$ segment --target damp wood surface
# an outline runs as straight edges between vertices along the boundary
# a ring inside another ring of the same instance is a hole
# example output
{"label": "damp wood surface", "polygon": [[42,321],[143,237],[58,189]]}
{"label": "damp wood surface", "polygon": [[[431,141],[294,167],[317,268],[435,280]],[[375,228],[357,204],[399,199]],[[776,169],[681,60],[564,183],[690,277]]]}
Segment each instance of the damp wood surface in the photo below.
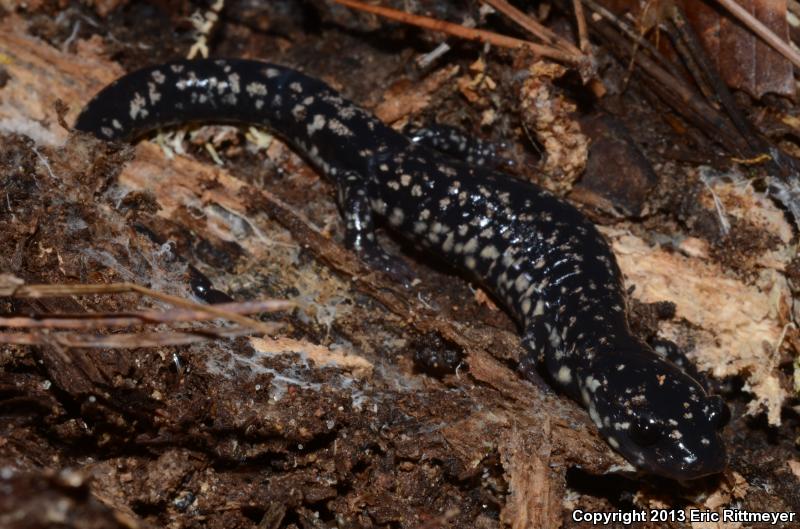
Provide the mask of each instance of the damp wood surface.
{"label": "damp wood surface", "polygon": [[[329,185],[278,140],[255,152],[236,141],[226,149],[232,159],[219,168],[200,148],[171,158],[154,142],[115,147],[65,130],[91,95],[126,70],[110,58],[99,38],[78,39],[67,52],[33,34],[32,23],[17,14],[0,20],[0,56],[8,79],[0,90],[0,169],[9,206],[2,215],[0,269],[31,283],[85,283],[136,282],[174,295],[189,296],[189,261],[236,299],[281,298],[297,302],[295,312],[266,317],[284,325],[276,336],[212,341],[188,346],[116,350],[2,346],[2,466],[14,466],[13,496],[0,500],[0,510],[27,514],[31,527],[46,526],[54,501],[67,506],[67,527],[323,527],[335,521],[354,527],[575,527],[570,511],[685,505],[713,508],[736,500],[754,510],[800,510],[794,416],[780,413],[789,395],[780,341],[796,339],[791,328],[791,295],[786,278],[793,268],[793,236],[781,211],[737,178],[699,175],[700,168],[664,166],[663,181],[654,191],[700,226],[692,236],[676,234],[656,220],[625,220],[592,213],[614,248],[638,306],[670,300],[676,315],[668,321],[638,321],[687,346],[700,367],[719,379],[739,376],[746,391],[733,401],[734,419],[726,434],[731,453],[730,471],[687,491],[671,483],[617,477],[610,472],[627,466],[600,438],[584,411],[568,400],[519,377],[512,366],[523,352],[511,320],[464,280],[419,256],[406,256],[422,283],[409,291],[367,268],[342,245],[342,228]],[[403,108],[422,110],[435,103],[464,104],[478,70],[447,65],[414,84],[420,95],[410,93],[402,65],[410,55],[357,43],[356,37],[331,30],[264,49],[285,50],[257,57],[305,68],[386,117],[402,120]],[[108,312],[165,306],[126,295],[0,301],[4,311],[29,313]],[[456,372],[432,375],[413,363],[416,352],[428,350],[452,351],[461,361]],[[332,51],[349,45],[371,81],[345,74],[349,63],[322,65],[324,45],[314,39],[327,40]],[[569,194],[580,207],[606,204],[610,198],[578,182]],[[725,220],[747,243],[726,246],[702,234]],[[667,191],[677,183],[693,182],[691,203],[681,204]],[[619,506],[603,490],[625,491],[635,501]],[[400,107],[390,105],[396,92],[413,99]],[[460,80],[449,99],[441,93]],[[264,45],[254,36],[244,46]]]}

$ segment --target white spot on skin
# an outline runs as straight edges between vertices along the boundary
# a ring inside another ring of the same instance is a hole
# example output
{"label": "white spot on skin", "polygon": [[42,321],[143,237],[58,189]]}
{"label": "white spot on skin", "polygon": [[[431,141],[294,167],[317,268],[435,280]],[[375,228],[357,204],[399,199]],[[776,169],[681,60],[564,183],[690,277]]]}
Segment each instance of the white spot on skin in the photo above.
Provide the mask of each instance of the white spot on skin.
{"label": "white spot on skin", "polygon": [[566,385],[572,382],[572,374],[570,368],[566,366],[562,366],[559,370],[556,377],[559,382]]}
{"label": "white spot on skin", "polygon": [[596,392],[597,388],[601,385],[601,382],[597,379],[596,379],[591,375],[586,378],[586,386],[592,393]]}
{"label": "white spot on skin", "polygon": [[616,450],[618,450],[620,446],[618,441],[613,437],[608,436],[607,441],[611,447],[615,449]]}
{"label": "white spot on skin", "polygon": [[548,337],[551,345],[554,349],[558,349],[560,345],[560,338],[555,328],[552,328],[550,331],[549,337]]}
{"label": "white spot on skin", "polygon": [[151,76],[155,82],[159,84],[163,84],[166,78],[164,74],[159,70],[154,70],[151,74]]}
{"label": "white spot on skin", "polygon": [[527,298],[522,301],[521,306],[522,312],[525,314],[529,313],[531,308],[531,303],[530,299]]}
{"label": "white spot on skin", "polygon": [[517,292],[521,293],[525,291],[529,287],[530,283],[527,274],[521,273],[515,281],[514,286]]}
{"label": "white spot on skin", "polygon": [[340,121],[336,119],[330,119],[328,126],[331,131],[340,136],[353,136],[353,132]]}
{"label": "white spot on skin", "polygon": [[591,402],[589,393],[587,392],[585,388],[581,388],[581,394],[584,405],[589,406],[590,402]]}
{"label": "white spot on skin", "polygon": [[400,178],[400,182],[404,187],[408,186],[411,182],[412,178],[409,174],[402,174]]}
{"label": "white spot on skin", "polygon": [[[357,112],[357,108],[352,105],[344,105],[338,108],[338,113],[339,117],[346,120],[350,119],[355,116]],[[368,123],[368,127],[372,131],[373,123],[371,121]]]}
{"label": "white spot on skin", "polygon": [[130,102],[129,115],[131,119],[135,120],[141,116],[142,119],[146,118],[148,114],[146,107],[146,99],[137,92],[134,94],[134,98]]}
{"label": "white spot on skin", "polygon": [[598,428],[602,428],[602,420],[593,404],[589,404],[589,411],[590,417],[594,423]]}
{"label": "white spot on skin", "polygon": [[215,77],[210,77],[208,80],[208,84],[211,89],[216,88],[218,94],[223,94],[227,90],[228,86],[227,82],[221,82]]}
{"label": "white spot on skin", "polygon": [[301,83],[295,81],[295,82],[290,83],[289,88],[293,91],[297,93],[302,93],[303,89]]}
{"label": "white spot on skin", "polygon": [[437,167],[441,173],[449,177],[453,177],[457,174],[456,170],[450,166],[440,164]]}
{"label": "white spot on skin", "polygon": [[452,250],[454,241],[454,236],[452,232],[450,232],[443,243],[442,248],[445,252],[449,252]]}
{"label": "white spot on skin", "polygon": [[471,254],[475,252],[477,248],[478,244],[478,242],[477,238],[473,237],[465,244],[463,248],[463,252],[467,254]]}
{"label": "white spot on skin", "polygon": [[292,114],[296,119],[301,121],[305,120],[306,112],[306,107],[300,104],[296,104],[292,110]]}
{"label": "white spot on skin", "polygon": [[321,114],[316,114],[313,119],[311,123],[307,125],[307,131],[309,136],[313,135],[316,131],[321,130],[325,126],[326,122],[325,117]]}
{"label": "white spot on skin", "polygon": [[467,268],[473,270],[476,268],[477,264],[476,260],[474,257],[468,256],[464,261]]}
{"label": "white spot on skin", "polygon": [[387,203],[379,199],[371,199],[371,205],[374,211],[381,215],[385,215],[387,208]]}
{"label": "white spot on skin", "polygon": [[422,190],[420,185],[416,184],[414,186],[413,184],[411,191],[411,195],[414,197],[418,197],[422,196]]}
{"label": "white spot on skin", "polygon": [[280,75],[280,71],[278,69],[274,68],[267,68],[264,72],[265,76],[268,78],[272,78],[276,77]]}
{"label": "white spot on skin", "polygon": [[545,306],[544,301],[540,299],[541,300],[538,300],[535,308],[533,314],[533,316],[540,316],[544,314],[545,310]]}
{"label": "white spot on skin", "polygon": [[500,255],[496,247],[492,245],[484,247],[480,253],[480,256],[485,259],[492,260],[496,260]]}
{"label": "white spot on skin", "polygon": [[394,226],[398,226],[402,224],[404,219],[404,215],[403,211],[399,208],[394,208],[391,213],[389,217],[389,222]]}
{"label": "white spot on skin", "polygon": [[228,75],[228,82],[233,93],[236,94],[240,93],[240,76],[235,73]]}
{"label": "white spot on skin", "polygon": [[[189,72],[189,77],[182,77],[177,80],[174,84],[177,89],[182,91],[188,89],[196,89],[199,85],[198,80],[194,74],[194,72]],[[202,87],[206,89],[206,84],[203,84]]]}
{"label": "white spot on skin", "polygon": [[[246,85],[245,89],[248,94],[252,97],[259,96],[266,96],[268,92],[266,86],[262,83],[255,82],[251,82]],[[238,90],[235,91],[238,92]]]}

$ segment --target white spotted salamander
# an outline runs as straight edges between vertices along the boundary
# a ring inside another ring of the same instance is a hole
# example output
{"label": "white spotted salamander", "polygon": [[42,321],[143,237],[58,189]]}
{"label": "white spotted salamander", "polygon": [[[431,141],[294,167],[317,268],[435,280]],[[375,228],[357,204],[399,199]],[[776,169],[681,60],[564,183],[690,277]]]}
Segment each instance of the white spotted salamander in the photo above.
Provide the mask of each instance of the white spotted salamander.
{"label": "white spotted salamander", "polygon": [[[719,432],[727,420],[727,408],[719,396],[710,396],[697,381],[630,333],[621,274],[610,247],[592,223],[575,208],[538,187],[478,163],[469,164],[438,151],[448,150],[447,136],[453,136],[451,155],[469,147],[452,134],[419,134],[414,141],[392,129],[320,81],[288,68],[251,60],[198,60],[174,62],[130,73],[103,89],[81,112],[74,127],[109,140],[131,140],[153,129],[189,122],[223,122],[261,125],[277,133],[335,183],[339,205],[346,221],[346,243],[370,264],[391,271],[393,260],[377,245],[374,234],[376,219],[383,219],[401,236],[478,279],[506,307],[520,325],[527,355],[520,367],[530,377],[535,367],[546,374],[553,385],[587,408],[592,420],[610,445],[641,470],[681,481],[722,472],[727,460]],[[489,158],[484,151],[473,162]]]}

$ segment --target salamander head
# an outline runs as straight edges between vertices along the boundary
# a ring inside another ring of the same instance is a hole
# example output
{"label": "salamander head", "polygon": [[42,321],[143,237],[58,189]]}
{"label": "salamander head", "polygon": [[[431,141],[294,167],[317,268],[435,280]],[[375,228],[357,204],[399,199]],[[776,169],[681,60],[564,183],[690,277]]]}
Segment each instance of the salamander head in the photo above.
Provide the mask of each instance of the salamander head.
{"label": "salamander head", "polygon": [[729,410],[720,397],[708,395],[699,383],[674,365],[659,358],[648,350],[641,354],[629,354],[604,356],[593,365],[592,373],[584,376],[580,382],[581,395],[593,420],[609,444],[641,470],[676,480],[690,480],[721,472],[726,466],[725,449],[719,433],[729,419]]}

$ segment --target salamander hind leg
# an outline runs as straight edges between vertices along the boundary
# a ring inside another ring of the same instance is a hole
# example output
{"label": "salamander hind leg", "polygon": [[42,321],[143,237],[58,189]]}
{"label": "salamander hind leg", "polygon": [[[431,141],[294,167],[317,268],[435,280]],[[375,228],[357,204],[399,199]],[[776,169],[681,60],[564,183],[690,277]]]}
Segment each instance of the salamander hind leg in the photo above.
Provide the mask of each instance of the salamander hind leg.
{"label": "salamander hind leg", "polygon": [[393,256],[386,252],[377,241],[375,231],[376,225],[367,185],[362,176],[355,172],[345,172],[337,181],[337,195],[338,203],[345,221],[345,242],[348,248],[354,250],[363,261],[371,267],[387,274],[395,280],[407,287],[411,286],[416,276],[413,272],[399,257]]}
{"label": "salamander hind leg", "polygon": [[423,127],[418,127],[411,125],[404,127],[403,132],[412,142],[451,156],[472,165],[484,166],[494,169],[504,170],[513,166],[513,161],[500,156],[498,151],[504,149],[503,145],[499,145],[468,135],[464,132],[454,127],[437,124],[433,124]]}

